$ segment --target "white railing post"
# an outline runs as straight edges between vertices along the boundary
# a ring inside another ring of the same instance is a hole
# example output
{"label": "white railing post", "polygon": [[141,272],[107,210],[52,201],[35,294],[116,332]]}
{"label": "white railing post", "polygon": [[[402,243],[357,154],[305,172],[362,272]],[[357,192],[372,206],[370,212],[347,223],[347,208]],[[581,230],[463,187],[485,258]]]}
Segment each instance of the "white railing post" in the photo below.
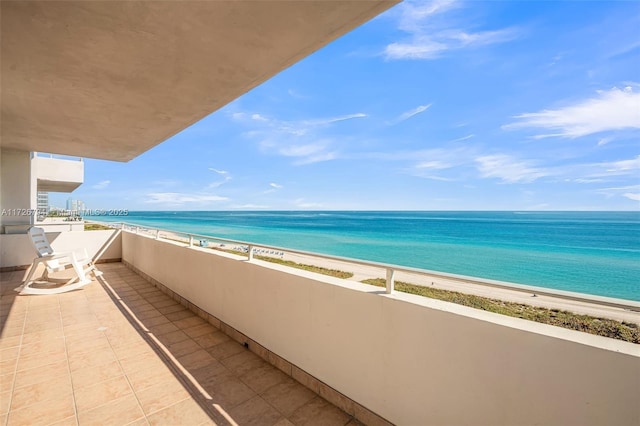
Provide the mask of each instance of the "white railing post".
{"label": "white railing post", "polygon": [[193,243],[194,239],[193,235],[189,234],[189,247],[193,247]]}
{"label": "white railing post", "polygon": [[250,245],[248,247],[248,259],[249,261],[253,260],[253,247],[254,246]]}
{"label": "white railing post", "polygon": [[392,294],[394,290],[394,280],[395,270],[391,268],[387,268],[386,281],[386,293],[388,294]]}

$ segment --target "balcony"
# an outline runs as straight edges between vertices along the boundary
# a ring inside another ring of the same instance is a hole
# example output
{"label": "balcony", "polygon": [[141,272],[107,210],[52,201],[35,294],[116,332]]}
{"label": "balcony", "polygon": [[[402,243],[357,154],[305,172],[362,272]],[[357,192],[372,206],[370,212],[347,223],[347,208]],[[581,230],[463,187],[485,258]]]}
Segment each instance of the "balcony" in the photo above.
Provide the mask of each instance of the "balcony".
{"label": "balcony", "polygon": [[[161,238],[158,234],[124,230],[82,232],[99,240],[92,248],[97,258],[122,262],[100,264],[105,276],[80,291],[55,296],[19,297],[12,292],[24,275],[24,270],[2,273],[2,402],[10,424],[19,424],[30,412],[29,422],[63,420],[90,423],[97,418],[156,424],[178,423],[277,424],[638,424],[640,409],[636,402],[640,380],[640,346],[402,293],[387,294],[376,287],[335,278]],[[59,239],[61,247],[72,243]]]}
{"label": "balcony", "polygon": [[196,315],[120,263],[101,264],[104,276],[81,291],[54,296],[32,297],[15,296],[13,289],[22,281],[23,271],[0,273],[2,320],[1,352],[2,356],[0,417],[3,424],[52,424],[60,421],[81,424],[127,424],[133,422],[155,424],[292,424],[355,425],[353,418],[268,363],[220,330],[220,323],[207,315]]}
{"label": "balcony", "polygon": [[72,192],[82,184],[84,180],[84,162],[80,159],[69,159],[54,157],[53,156],[45,157],[35,154],[32,159],[32,168],[36,174],[38,191],[49,192]]}

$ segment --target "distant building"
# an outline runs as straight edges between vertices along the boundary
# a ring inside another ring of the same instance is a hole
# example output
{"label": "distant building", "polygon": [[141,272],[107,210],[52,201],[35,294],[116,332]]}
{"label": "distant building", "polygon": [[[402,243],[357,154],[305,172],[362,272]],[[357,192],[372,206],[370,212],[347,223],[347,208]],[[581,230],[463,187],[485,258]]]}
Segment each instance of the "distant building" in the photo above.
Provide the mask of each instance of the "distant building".
{"label": "distant building", "polygon": [[86,207],[83,201],[70,198],[68,198],[67,201],[66,209],[69,211],[76,212],[86,210]]}
{"label": "distant building", "polygon": [[49,194],[48,192],[38,191],[37,194],[37,207],[39,215],[41,215],[45,216],[49,213],[50,209],[49,204]]}

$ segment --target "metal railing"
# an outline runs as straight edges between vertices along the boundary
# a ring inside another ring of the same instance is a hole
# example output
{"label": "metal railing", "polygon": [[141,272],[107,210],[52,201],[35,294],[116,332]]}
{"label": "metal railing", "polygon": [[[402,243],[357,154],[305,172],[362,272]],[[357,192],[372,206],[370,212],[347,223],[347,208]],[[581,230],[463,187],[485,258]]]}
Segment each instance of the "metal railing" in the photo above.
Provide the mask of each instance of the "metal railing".
{"label": "metal railing", "polygon": [[[569,300],[584,302],[636,311],[640,310],[640,302],[628,300],[558,290],[494,280],[403,266],[372,261],[368,261],[287,248],[206,235],[152,227],[124,222],[104,222],[90,220],[86,222],[98,223],[110,227],[143,235],[145,234],[156,239],[162,239],[160,232],[186,237],[188,247],[195,247],[207,245],[212,241],[227,243],[235,245],[234,251],[245,253],[248,261],[252,261],[257,248],[281,254],[287,253],[382,269],[386,270],[386,277],[385,294],[392,294],[395,290],[395,277],[397,272],[407,273],[456,281],[462,283],[522,292],[559,298]],[[199,245],[194,245],[197,238]]]}

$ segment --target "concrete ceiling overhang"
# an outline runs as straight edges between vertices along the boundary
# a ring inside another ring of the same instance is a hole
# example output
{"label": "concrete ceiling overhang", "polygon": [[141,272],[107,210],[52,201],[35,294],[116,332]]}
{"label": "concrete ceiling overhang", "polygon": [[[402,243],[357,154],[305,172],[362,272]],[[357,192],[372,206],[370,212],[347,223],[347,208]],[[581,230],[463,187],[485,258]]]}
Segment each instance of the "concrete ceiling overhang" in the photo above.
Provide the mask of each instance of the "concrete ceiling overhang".
{"label": "concrete ceiling overhang", "polygon": [[395,0],[319,1],[113,1],[97,2],[1,1],[1,143],[3,148],[45,152],[120,161],[128,161],[232,101],[284,69],[399,2]]}

